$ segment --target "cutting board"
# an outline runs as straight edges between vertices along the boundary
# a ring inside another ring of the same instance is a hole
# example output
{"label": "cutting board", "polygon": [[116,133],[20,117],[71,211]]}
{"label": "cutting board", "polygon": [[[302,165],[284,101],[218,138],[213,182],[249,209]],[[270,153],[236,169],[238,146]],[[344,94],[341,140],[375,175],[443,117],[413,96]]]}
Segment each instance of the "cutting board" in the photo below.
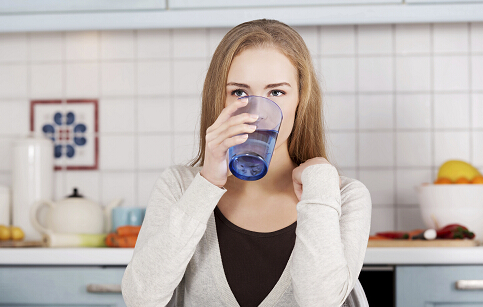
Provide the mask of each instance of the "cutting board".
{"label": "cutting board", "polygon": [[0,241],[0,248],[5,247],[44,247],[45,245],[46,244],[42,241],[21,241],[7,240],[5,241]]}
{"label": "cutting board", "polygon": [[368,247],[469,247],[478,246],[479,241],[474,240],[464,239],[446,239],[424,240],[393,240],[389,239],[387,240],[369,240]]}

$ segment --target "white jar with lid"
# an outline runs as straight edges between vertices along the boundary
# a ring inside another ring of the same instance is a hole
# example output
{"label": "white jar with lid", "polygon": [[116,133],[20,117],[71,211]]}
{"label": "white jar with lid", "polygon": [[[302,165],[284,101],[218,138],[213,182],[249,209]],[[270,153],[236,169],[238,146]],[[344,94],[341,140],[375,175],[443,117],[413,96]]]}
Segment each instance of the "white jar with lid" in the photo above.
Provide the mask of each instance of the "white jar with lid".
{"label": "white jar with lid", "polygon": [[5,225],[7,226],[11,224],[10,211],[11,213],[10,196],[10,190],[8,187],[4,186],[0,186],[0,225]]}

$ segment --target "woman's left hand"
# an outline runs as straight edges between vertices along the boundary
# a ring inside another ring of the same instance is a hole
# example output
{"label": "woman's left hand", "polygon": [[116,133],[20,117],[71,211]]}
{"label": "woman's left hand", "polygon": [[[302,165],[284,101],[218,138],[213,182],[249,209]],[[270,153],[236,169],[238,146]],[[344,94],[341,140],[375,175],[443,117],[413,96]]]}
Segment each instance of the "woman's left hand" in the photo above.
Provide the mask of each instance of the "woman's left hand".
{"label": "woman's left hand", "polygon": [[[292,178],[294,187],[294,190],[299,201],[300,201],[303,189],[302,184],[301,177],[302,173],[305,169],[306,168],[312,165],[321,164],[331,164],[324,158],[320,157],[316,157],[308,160],[301,164],[293,170],[292,174]],[[339,176],[339,189],[341,186],[341,180]]]}

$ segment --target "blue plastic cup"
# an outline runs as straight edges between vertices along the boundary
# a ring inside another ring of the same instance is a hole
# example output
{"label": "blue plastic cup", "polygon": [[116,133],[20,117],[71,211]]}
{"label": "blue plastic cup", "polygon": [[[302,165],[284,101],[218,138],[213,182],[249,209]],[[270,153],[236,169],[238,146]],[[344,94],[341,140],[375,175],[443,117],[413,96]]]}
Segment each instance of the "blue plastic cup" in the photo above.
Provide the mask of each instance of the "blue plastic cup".
{"label": "blue plastic cup", "polygon": [[244,113],[256,114],[260,115],[256,122],[250,124],[258,126],[253,133],[248,133],[248,139],[243,143],[230,147],[228,151],[229,169],[234,176],[242,180],[253,181],[263,178],[266,174],[270,163],[283,117],[280,107],[274,102],[267,98],[259,96],[245,96],[238,99],[248,99],[248,104],[245,106],[236,110],[232,115],[233,116]]}
{"label": "blue plastic cup", "polygon": [[116,207],[112,209],[111,217],[112,219],[112,226],[111,231],[114,232],[116,231],[118,227],[128,225],[138,226],[142,225],[145,213],[146,208],[136,207]]}

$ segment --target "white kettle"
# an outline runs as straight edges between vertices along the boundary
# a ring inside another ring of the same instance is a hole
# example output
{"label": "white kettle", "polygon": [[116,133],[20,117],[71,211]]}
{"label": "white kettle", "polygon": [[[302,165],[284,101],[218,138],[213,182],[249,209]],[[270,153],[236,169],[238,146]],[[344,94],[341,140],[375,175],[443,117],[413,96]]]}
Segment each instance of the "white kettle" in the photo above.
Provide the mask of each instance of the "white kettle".
{"label": "white kettle", "polygon": [[[107,205],[104,209],[98,204],[79,195],[76,188],[73,189],[73,194],[62,200],[55,203],[47,200],[42,200],[34,203],[30,209],[30,220],[34,228],[42,234],[53,233],[95,234],[108,233],[111,227],[111,212],[113,208],[119,206],[123,200],[119,199],[113,201]],[[46,227],[41,225],[37,218],[37,211],[46,204],[49,208],[46,218]]]}

